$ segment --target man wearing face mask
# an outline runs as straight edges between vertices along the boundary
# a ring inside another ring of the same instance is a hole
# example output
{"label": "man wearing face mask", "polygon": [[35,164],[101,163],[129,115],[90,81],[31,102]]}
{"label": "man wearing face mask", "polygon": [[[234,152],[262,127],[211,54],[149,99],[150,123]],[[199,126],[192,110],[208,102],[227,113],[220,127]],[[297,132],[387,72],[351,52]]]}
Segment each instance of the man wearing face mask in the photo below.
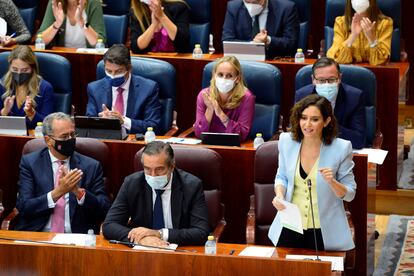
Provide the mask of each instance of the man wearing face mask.
{"label": "man wearing face mask", "polygon": [[106,77],[88,84],[88,100],[86,114],[88,116],[97,116],[107,118],[118,118],[127,133],[144,133],[148,127],[152,127],[157,133],[157,128],[160,122],[160,113],[161,107],[158,96],[158,83],[131,73],[131,59],[129,49],[121,44],[114,44],[106,53],[103,58],[104,62]]}
{"label": "man wearing face mask", "polygon": [[47,147],[23,156],[20,165],[19,190],[16,206],[20,216],[15,230],[75,233],[87,233],[88,229],[92,229],[99,234],[99,222],[104,219],[110,206],[110,202],[105,191],[102,168],[99,162],[75,151],[76,137],[74,123],[71,117],[63,112],[49,114],[43,121],[43,133]]}
{"label": "man wearing face mask", "polygon": [[359,89],[341,82],[341,76],[339,64],[330,58],[324,57],[317,60],[312,67],[312,84],[303,87],[296,91],[295,98],[295,102],[313,93],[316,93],[328,99],[331,103],[334,110],[334,114],[337,120],[339,128],[339,133],[338,137],[351,141],[353,148],[358,149],[365,146],[365,94]]}
{"label": "man wearing face mask", "polygon": [[222,41],[252,41],[265,43],[266,47],[266,56],[269,58],[277,56],[292,56],[296,53],[299,31],[299,17],[295,3],[288,0],[234,0],[228,2],[226,15],[223,27]]}
{"label": "man wearing face mask", "polygon": [[182,245],[199,245],[205,242],[209,232],[207,208],[203,192],[203,186],[200,179],[182,170],[175,168],[174,153],[170,145],[160,141],[155,141],[146,145],[143,151],[141,159],[144,170],[126,177],[113,204],[105,220],[102,228],[105,238],[131,242],[144,245],[159,246],[166,247],[168,242]]}

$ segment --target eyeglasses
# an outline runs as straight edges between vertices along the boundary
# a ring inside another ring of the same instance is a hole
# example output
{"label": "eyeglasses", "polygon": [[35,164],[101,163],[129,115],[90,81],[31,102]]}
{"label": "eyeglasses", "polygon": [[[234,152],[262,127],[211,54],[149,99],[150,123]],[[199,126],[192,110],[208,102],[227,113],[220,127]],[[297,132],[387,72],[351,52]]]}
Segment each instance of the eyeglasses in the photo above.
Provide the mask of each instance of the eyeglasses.
{"label": "eyeglasses", "polygon": [[60,137],[55,137],[51,135],[50,136],[53,140],[60,141],[66,141],[70,139],[75,138],[78,136],[78,133],[74,132],[72,133],[66,134]]}
{"label": "eyeglasses", "polygon": [[333,78],[321,79],[323,78],[319,79],[314,77],[313,79],[314,79],[317,84],[324,84],[328,83],[330,84],[337,83],[339,80],[339,78]]}

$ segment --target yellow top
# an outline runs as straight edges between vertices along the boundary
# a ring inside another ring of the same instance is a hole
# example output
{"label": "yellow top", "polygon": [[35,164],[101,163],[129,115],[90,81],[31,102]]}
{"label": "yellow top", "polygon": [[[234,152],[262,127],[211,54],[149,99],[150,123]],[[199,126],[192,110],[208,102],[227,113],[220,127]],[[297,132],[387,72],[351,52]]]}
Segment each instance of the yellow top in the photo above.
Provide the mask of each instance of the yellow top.
{"label": "yellow top", "polygon": [[327,52],[327,56],[334,59],[339,63],[346,63],[344,64],[354,63],[369,62],[370,65],[382,65],[389,61],[391,50],[391,41],[393,29],[393,22],[391,18],[387,17],[376,23],[375,37],[377,41],[377,45],[373,47],[370,47],[369,42],[362,31],[354,42],[351,47],[346,46],[346,41],[351,33],[347,33],[345,23],[345,16],[336,17],[334,28],[334,32],[333,43],[331,47]]}
{"label": "yellow top", "polygon": [[308,175],[304,180],[300,175],[300,158],[298,158],[295,175],[293,196],[292,197],[292,203],[298,206],[302,217],[302,225],[304,230],[306,230],[313,227],[311,210],[310,205],[310,200],[308,192],[307,180],[310,179],[312,182],[312,186],[311,190],[313,207],[315,224],[315,228],[321,228],[320,223],[318,209],[318,203],[316,187],[316,180],[319,157]]}

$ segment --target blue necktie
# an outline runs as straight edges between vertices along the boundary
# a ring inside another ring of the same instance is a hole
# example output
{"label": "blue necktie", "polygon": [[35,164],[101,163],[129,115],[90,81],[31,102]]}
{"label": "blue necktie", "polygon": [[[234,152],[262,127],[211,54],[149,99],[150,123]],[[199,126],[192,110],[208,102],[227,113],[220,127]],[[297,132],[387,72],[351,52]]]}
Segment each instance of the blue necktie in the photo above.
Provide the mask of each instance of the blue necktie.
{"label": "blue necktie", "polygon": [[156,193],[156,197],[153,212],[153,229],[160,229],[164,228],[164,219],[163,214],[162,201],[161,196],[164,191],[165,190],[155,190]]}

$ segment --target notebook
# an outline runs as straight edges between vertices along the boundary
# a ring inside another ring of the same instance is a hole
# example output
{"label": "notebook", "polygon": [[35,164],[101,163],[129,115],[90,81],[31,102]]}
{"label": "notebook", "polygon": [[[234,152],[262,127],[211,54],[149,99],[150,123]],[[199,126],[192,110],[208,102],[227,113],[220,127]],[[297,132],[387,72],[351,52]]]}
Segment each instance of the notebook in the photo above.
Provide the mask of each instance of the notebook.
{"label": "notebook", "polygon": [[240,138],[239,134],[229,133],[220,133],[206,132],[202,132],[201,135],[202,144],[212,145],[231,146],[240,146]]}
{"label": "notebook", "polygon": [[126,138],[127,136],[126,132],[123,130],[119,119],[113,118],[115,119],[109,118],[96,117],[80,116],[76,116],[75,121],[76,131],[79,137],[84,137],[104,139],[111,139],[122,140]]}
{"label": "notebook", "polygon": [[12,135],[23,136],[27,136],[26,117],[8,116],[0,116],[0,134]]}
{"label": "notebook", "polygon": [[265,44],[263,43],[250,42],[240,41],[223,41],[223,48],[224,56],[234,56],[240,60],[263,61],[265,61]]}

